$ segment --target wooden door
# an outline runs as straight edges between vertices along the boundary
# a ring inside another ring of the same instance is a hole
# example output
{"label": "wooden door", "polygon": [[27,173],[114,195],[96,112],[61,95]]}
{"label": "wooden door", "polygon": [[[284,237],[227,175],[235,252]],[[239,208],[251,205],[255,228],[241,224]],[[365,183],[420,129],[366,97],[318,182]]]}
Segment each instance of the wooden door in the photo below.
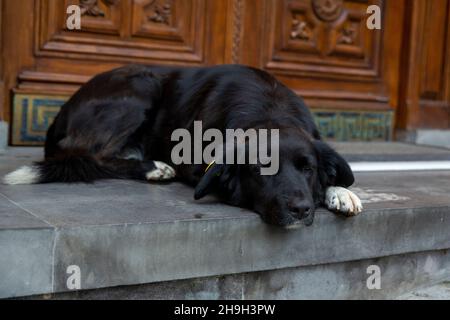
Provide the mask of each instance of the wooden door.
{"label": "wooden door", "polygon": [[416,128],[450,129],[450,0],[434,0],[432,1],[408,1],[406,9],[407,21],[404,30],[403,50],[400,89],[400,99],[397,126],[401,133],[407,135],[413,133]]}
{"label": "wooden door", "polygon": [[[25,0],[21,1],[4,1],[3,23],[6,28],[4,46],[5,67],[3,71],[7,93],[3,100],[6,106],[13,106],[3,110],[3,117],[12,122],[12,144],[42,144],[45,130],[51,122],[63,101],[94,74],[128,63],[195,65],[208,65],[224,63],[225,44],[225,31],[227,27],[227,1],[187,0],[178,1],[172,0]],[[80,5],[82,17],[81,30],[67,30],[66,25],[66,8],[72,4]]]}
{"label": "wooden door", "polygon": [[[306,99],[313,112],[320,130],[326,138],[338,140],[391,140],[395,128],[408,129],[424,125],[448,127],[449,75],[449,0],[157,0],[24,0],[16,1],[0,0],[2,37],[2,60],[0,64],[0,116],[11,124],[11,144],[43,144],[45,131],[63,102],[81,85],[96,73],[133,62],[157,65],[182,65],[201,66],[228,63],[241,63],[265,69]],[[72,4],[80,5],[82,12],[81,30],[67,30],[66,25],[66,7]],[[368,5],[378,5],[382,12],[382,30],[369,30],[366,26]],[[423,115],[418,116],[416,110],[422,110]]]}

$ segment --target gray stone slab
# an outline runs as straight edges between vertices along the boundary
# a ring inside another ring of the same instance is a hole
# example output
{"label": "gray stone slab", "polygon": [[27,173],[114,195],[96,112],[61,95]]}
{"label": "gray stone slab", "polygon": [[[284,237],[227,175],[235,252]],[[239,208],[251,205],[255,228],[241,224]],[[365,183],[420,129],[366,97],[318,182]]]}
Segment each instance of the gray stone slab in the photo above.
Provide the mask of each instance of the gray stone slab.
{"label": "gray stone slab", "polygon": [[243,287],[245,284],[245,274],[237,274],[235,275],[227,275],[216,277],[208,277],[146,284],[114,287],[104,289],[86,290],[79,290],[61,293],[23,297],[20,299],[40,300],[38,299],[69,300],[74,299],[93,300],[145,300],[149,299],[154,300],[196,300],[201,299],[222,300],[226,299],[238,300],[243,298]]}
{"label": "gray stone slab", "polygon": [[450,300],[450,277],[447,281],[432,286],[428,286],[424,288],[421,288],[400,296],[396,299],[403,300]]}
{"label": "gray stone slab", "polygon": [[[129,286],[122,286],[103,289],[75,291],[50,295],[26,297],[28,299],[434,299],[450,299],[450,282],[437,284],[430,288],[420,289],[421,287],[450,279],[450,254],[448,250],[423,252],[338,263],[247,273],[162,282]],[[378,266],[380,270],[380,289],[368,289],[367,280],[370,275],[367,271],[368,266]]]}
{"label": "gray stone slab", "polygon": [[450,150],[440,147],[424,146],[412,144],[396,142],[343,142],[333,142],[332,145],[338,151],[349,161],[353,162],[362,161],[413,161],[450,160]]}
{"label": "gray stone slab", "polygon": [[9,186],[0,185],[0,192],[22,207],[55,226],[62,227],[70,227],[94,225],[114,225],[155,223],[175,221],[207,219],[221,219],[249,217],[259,219],[256,214],[247,210],[222,205],[212,197],[195,203],[193,196],[193,189],[180,183],[160,184],[151,184],[132,181],[110,180],[106,181],[99,181],[93,184],[53,184]]}
{"label": "gray stone slab", "polygon": [[430,130],[425,129],[421,130],[417,130],[416,132],[416,136],[415,143],[420,144],[432,146],[437,146],[441,147],[450,148],[450,130]]}
{"label": "gray stone slab", "polygon": [[0,230],[11,229],[21,229],[42,228],[49,227],[49,225],[40,219],[37,218],[8,200],[5,196],[0,193]]}
{"label": "gray stone slab", "polygon": [[[0,185],[0,192],[29,212],[55,226],[74,226],[136,224],[191,220],[226,219],[230,218],[259,220],[258,215],[250,211],[220,204],[212,196],[200,201],[193,201],[193,189],[180,183],[152,184],[133,181],[109,180],[88,184],[55,184],[10,186]],[[374,209],[398,209],[431,208],[450,205],[450,171],[434,171],[430,172],[393,172],[388,174],[372,173],[356,173],[356,183],[352,187],[361,197],[367,210]]]}
{"label": "gray stone slab", "polygon": [[[298,268],[292,268],[267,272],[259,272],[246,274],[246,284],[243,295],[246,299],[359,299],[396,299],[405,292],[426,284],[439,282],[450,278],[450,252],[446,251],[433,251],[384,257],[333,264],[328,264]],[[368,272],[368,266],[377,266],[380,271],[380,289],[373,288],[369,289],[367,285],[367,281],[372,272]]]}
{"label": "gray stone slab", "polygon": [[52,260],[53,262],[53,248],[54,232],[53,227],[24,210],[13,203],[0,193],[0,298],[27,295],[31,292],[39,293],[52,291],[53,287],[52,279],[53,273]]}
{"label": "gray stone slab", "polygon": [[28,165],[35,161],[41,160],[43,157],[43,148],[33,147],[8,147],[4,150],[0,149],[0,177],[2,177],[9,172],[14,170],[23,165]]}
{"label": "gray stone slab", "polygon": [[58,291],[65,289],[67,266],[74,264],[80,266],[83,276],[82,285],[84,289],[127,284],[133,284],[265,270],[365,259],[408,252],[422,251],[450,248],[450,215],[448,207],[422,210],[367,210],[360,218],[344,219],[324,211],[319,212],[314,225],[310,227],[291,231],[287,231],[265,225],[257,219],[238,218],[221,220],[175,221],[167,223],[73,228],[64,228],[59,231],[56,249],[55,287]]}
{"label": "gray stone slab", "polygon": [[50,228],[45,229],[40,228],[38,229],[19,229],[0,230],[0,298],[12,297],[44,293],[53,291],[53,260],[54,230]]}
{"label": "gray stone slab", "polygon": [[[0,208],[6,207],[5,230],[0,229],[3,239],[19,239],[18,241],[8,240],[2,248],[7,257],[17,251],[7,270],[19,264],[28,271],[35,269],[35,258],[21,244],[30,241],[44,251],[52,248],[53,255],[33,250],[53,269],[51,286],[40,275],[41,293],[66,291],[67,267],[74,264],[81,268],[81,289],[89,289],[182,279],[309,266],[375,258],[385,256],[450,248],[450,171],[420,172],[357,173],[354,189],[363,201],[366,210],[358,217],[347,219],[322,209],[318,211],[313,226],[287,231],[264,224],[256,213],[220,204],[212,197],[197,202],[192,199],[193,189],[178,183],[154,184],[115,180],[102,181],[91,184],[56,184],[13,186],[0,185],[0,192],[8,202],[0,201]],[[6,167],[35,158],[40,149],[24,152],[21,148],[3,156],[9,160],[0,167],[0,175]],[[12,273],[5,282],[12,295],[37,293],[36,287],[16,286],[21,289],[14,291],[14,283],[23,283],[19,273]],[[26,228],[42,227],[42,222],[55,228],[30,230]],[[17,227],[22,221],[26,227],[22,230]],[[15,227],[9,230],[7,225]]]}

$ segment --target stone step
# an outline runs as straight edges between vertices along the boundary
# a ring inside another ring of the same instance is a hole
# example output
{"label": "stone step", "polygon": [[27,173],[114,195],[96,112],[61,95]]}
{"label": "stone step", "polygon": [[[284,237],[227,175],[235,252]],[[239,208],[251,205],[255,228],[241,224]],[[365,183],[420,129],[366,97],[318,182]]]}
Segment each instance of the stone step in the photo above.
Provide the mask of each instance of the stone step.
{"label": "stone step", "polygon": [[[17,297],[70,291],[67,285],[74,267],[80,270],[81,290],[107,288],[105,296],[122,293],[122,297],[137,295],[136,286],[144,286],[145,297],[161,298],[161,292],[166,292],[166,298],[174,297],[167,288],[192,288],[178,293],[181,298],[203,297],[274,298],[379,298],[394,297],[413,290],[417,286],[450,279],[450,183],[450,171],[383,172],[356,173],[356,184],[351,188],[362,198],[365,209],[361,215],[353,218],[344,218],[322,209],[317,211],[313,226],[287,231],[264,224],[256,213],[220,204],[213,196],[194,202],[192,189],[179,183],[155,184],[115,180],[102,181],[91,184],[55,184],[10,186],[0,185],[0,297]],[[0,175],[39,156],[43,150],[32,148],[19,148],[0,153]],[[382,286],[378,291],[366,287],[367,268],[370,264],[380,266]]]}
{"label": "stone step", "polygon": [[341,142],[336,142],[332,144],[336,150],[343,154],[346,159],[351,162],[370,161],[446,161],[450,160],[450,149],[426,146],[417,145],[398,142],[353,142],[349,143]]}

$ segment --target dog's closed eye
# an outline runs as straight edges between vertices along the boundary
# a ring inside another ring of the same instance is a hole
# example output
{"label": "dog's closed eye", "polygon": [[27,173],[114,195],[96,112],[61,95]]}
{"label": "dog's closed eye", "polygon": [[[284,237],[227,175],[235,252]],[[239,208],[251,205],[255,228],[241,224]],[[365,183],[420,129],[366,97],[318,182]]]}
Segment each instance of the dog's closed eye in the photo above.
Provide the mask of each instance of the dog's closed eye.
{"label": "dog's closed eye", "polygon": [[302,167],[301,169],[304,174],[310,176],[308,175],[312,175],[314,171],[314,168],[311,166],[305,165],[307,166]]}
{"label": "dog's closed eye", "polygon": [[305,157],[300,157],[295,161],[295,165],[297,169],[297,170],[307,175],[311,175],[312,174],[314,170],[314,166],[311,164],[311,160],[309,158]]}

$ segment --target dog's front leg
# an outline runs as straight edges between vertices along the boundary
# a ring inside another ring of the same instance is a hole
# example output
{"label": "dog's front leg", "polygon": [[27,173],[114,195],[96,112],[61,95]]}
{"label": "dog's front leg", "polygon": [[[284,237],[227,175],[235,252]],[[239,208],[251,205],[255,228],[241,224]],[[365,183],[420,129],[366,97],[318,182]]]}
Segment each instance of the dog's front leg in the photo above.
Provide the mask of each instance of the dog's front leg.
{"label": "dog's front leg", "polygon": [[153,161],[154,165],[153,169],[145,173],[145,176],[147,180],[152,181],[160,181],[173,179],[176,175],[176,172],[174,168],[173,168],[169,165],[163,162],[159,161]]}
{"label": "dog's front leg", "polygon": [[363,209],[360,198],[351,191],[347,189],[342,187],[331,186],[326,189],[325,200],[325,204],[328,209],[335,212],[342,213],[348,216],[353,216],[358,215]]}

